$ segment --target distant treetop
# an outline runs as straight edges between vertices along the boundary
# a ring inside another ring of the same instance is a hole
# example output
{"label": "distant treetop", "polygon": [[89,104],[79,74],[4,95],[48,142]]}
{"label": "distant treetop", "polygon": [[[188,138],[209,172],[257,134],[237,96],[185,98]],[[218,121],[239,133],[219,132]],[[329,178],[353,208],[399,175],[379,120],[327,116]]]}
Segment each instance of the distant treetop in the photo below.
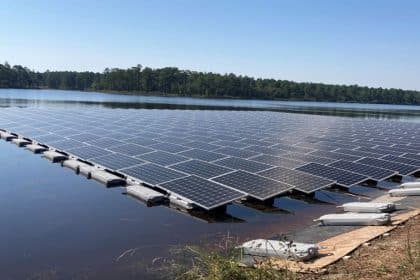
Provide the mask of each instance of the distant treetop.
{"label": "distant treetop", "polygon": [[291,81],[270,79],[257,79],[241,75],[229,74],[206,73],[179,69],[175,67],[168,67],[157,69],[142,66],[141,64],[127,69],[111,68],[106,68],[103,73],[88,72],[58,71],[35,72],[19,65],[11,66],[6,62],[0,65],[0,88],[41,88],[92,91],[104,91],[123,92],[135,94],[145,94],[208,97],[250,98],[261,99],[276,99],[287,100],[372,103],[397,104],[405,104],[420,105],[420,92],[412,90],[373,88],[354,85],[334,85],[318,83],[300,83]]}

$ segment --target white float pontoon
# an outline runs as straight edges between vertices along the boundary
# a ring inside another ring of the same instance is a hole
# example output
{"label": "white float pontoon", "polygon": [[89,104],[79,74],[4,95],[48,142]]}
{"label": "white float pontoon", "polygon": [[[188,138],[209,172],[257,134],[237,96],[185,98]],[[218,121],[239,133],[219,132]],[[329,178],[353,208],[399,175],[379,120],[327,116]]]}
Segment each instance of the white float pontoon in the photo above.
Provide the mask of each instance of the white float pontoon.
{"label": "white float pontoon", "polygon": [[390,203],[368,202],[352,202],[350,203],[346,203],[341,206],[337,207],[342,207],[345,212],[370,213],[379,213],[390,212],[395,211],[396,207],[394,203]]}
{"label": "white float pontoon", "polygon": [[41,146],[37,144],[28,144],[30,145],[26,145],[25,148],[26,149],[34,153],[39,153],[44,152],[48,150],[49,149],[43,146]]}
{"label": "white float pontoon", "polygon": [[395,189],[391,190],[388,192],[390,196],[398,197],[405,196],[420,196],[420,188],[403,188],[401,189]]}
{"label": "white float pontoon", "polygon": [[165,196],[161,193],[149,188],[136,184],[134,185],[130,185],[126,187],[126,193],[130,195],[147,203],[157,203],[163,200]]}
{"label": "white float pontoon", "polygon": [[19,138],[15,138],[10,141],[15,144],[19,147],[23,147],[31,143],[31,142],[25,139]]}
{"label": "white float pontoon", "polygon": [[191,202],[189,202],[181,198],[177,197],[173,195],[170,195],[169,198],[170,204],[175,207],[178,208],[184,209],[186,210],[190,210],[194,208]]}
{"label": "white float pontoon", "polygon": [[417,182],[408,182],[404,183],[399,186],[401,188],[420,188],[420,181],[415,181]]}
{"label": "white float pontoon", "polygon": [[318,256],[319,247],[314,244],[299,243],[283,241],[273,240],[260,239],[256,239],[244,243],[240,246],[238,248],[242,249],[244,254],[248,255],[266,257],[273,257],[285,259],[290,259],[302,261],[312,259]]}
{"label": "white float pontoon", "polygon": [[64,160],[61,165],[64,167],[65,167],[69,168],[77,173],[79,173],[79,166],[84,163],[81,162],[77,160],[73,159],[66,159],[68,160]]}
{"label": "white float pontoon", "polygon": [[82,162],[80,162],[77,173],[86,177],[89,179],[91,178],[91,173],[97,170],[98,169],[93,166]]}
{"label": "white float pontoon", "polygon": [[54,163],[56,162],[60,162],[65,160],[69,158],[66,155],[50,150],[43,153],[43,156]]}
{"label": "white float pontoon", "polygon": [[313,221],[319,221],[322,225],[329,226],[356,226],[379,225],[385,225],[391,223],[391,218],[389,214],[383,213],[345,213],[341,214],[330,214],[324,215]]}
{"label": "white float pontoon", "polygon": [[95,180],[106,185],[106,187],[120,186],[124,186],[127,182],[122,178],[111,173],[103,170],[101,170],[95,169],[97,170],[92,170],[90,174],[90,178]]}
{"label": "white float pontoon", "polygon": [[11,139],[18,138],[14,135],[9,133],[8,132],[0,131],[0,138],[5,140],[8,141],[13,140]]}

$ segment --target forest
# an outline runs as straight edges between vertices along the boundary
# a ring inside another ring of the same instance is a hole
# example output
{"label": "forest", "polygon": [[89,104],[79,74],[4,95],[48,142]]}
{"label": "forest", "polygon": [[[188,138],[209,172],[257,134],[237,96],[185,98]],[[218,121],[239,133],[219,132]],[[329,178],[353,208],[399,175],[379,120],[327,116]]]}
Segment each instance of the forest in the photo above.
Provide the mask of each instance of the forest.
{"label": "forest", "polygon": [[154,69],[140,65],[126,69],[112,68],[106,68],[102,73],[92,72],[58,71],[52,71],[38,72],[19,65],[11,66],[6,62],[0,65],[0,88],[10,88],[35,89],[39,88],[87,91],[108,91],[135,94],[146,94],[200,97],[229,98],[275,99],[282,100],[305,101],[352,102],[362,103],[403,104],[420,105],[420,92],[411,90],[376,88],[354,85],[335,85],[319,83],[301,82],[296,82],[284,80],[254,78],[246,76],[231,74],[223,74],[182,70],[175,67],[169,67]]}

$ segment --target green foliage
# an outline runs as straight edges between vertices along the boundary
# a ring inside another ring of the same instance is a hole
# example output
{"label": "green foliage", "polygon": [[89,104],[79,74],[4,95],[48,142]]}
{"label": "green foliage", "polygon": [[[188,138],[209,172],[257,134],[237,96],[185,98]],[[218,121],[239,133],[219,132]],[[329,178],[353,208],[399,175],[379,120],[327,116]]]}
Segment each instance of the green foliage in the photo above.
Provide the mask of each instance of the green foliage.
{"label": "green foliage", "polygon": [[197,247],[187,247],[186,250],[190,251],[192,265],[182,273],[177,275],[176,279],[181,280],[191,280],[195,279],[210,280],[288,280],[297,279],[294,273],[287,271],[279,271],[267,265],[262,268],[247,268],[239,266],[238,263],[239,256],[237,250],[219,251],[207,251]]}
{"label": "green foliage", "polygon": [[290,280],[298,279],[298,275],[292,272],[286,270],[280,271],[276,269],[267,262],[263,267],[257,267],[253,268],[240,266],[238,260],[240,260],[240,252],[231,248],[218,250],[195,246],[187,246],[182,248],[172,248],[170,257],[160,259],[153,264],[153,266],[147,267],[141,267],[137,266],[133,271],[147,271],[148,275],[164,280],[198,280]]}
{"label": "green foliage", "polygon": [[184,70],[172,67],[153,69],[139,65],[126,69],[115,68],[111,69],[106,68],[103,73],[59,71],[47,71],[43,73],[35,72],[18,65],[11,67],[8,63],[0,64],[0,88],[37,88],[41,87],[55,89],[112,91],[134,93],[145,93],[182,96],[223,97],[290,100],[311,101],[348,102],[394,104],[407,104],[420,105],[420,92],[411,90],[374,88],[352,85],[348,86],[342,85],[330,85],[318,83],[299,83],[290,81],[269,79],[255,79],[250,77],[231,74],[206,73]]}

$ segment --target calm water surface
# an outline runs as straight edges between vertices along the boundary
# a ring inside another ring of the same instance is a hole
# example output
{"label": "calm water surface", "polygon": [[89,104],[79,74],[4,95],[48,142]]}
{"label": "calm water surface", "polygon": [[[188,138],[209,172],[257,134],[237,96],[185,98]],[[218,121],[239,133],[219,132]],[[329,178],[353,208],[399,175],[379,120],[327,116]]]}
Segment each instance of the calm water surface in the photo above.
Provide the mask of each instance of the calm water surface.
{"label": "calm water surface", "polygon": [[[208,220],[190,216],[164,206],[150,207],[124,195],[121,188],[107,189],[95,182],[76,175],[69,170],[4,141],[0,141],[0,263],[0,279],[157,279],[158,275],[152,272],[154,258],[167,256],[170,248],[190,244],[215,243],[228,234],[242,240],[285,234],[312,224],[313,219],[324,213],[335,211],[335,205],[289,198],[277,198],[272,207],[228,205],[227,215],[216,220]],[[61,106],[63,110],[67,108],[96,106],[126,108],[171,108],[176,109],[189,108],[257,110],[272,110],[326,114],[349,115],[349,110],[355,110],[354,117],[390,118],[405,121],[419,121],[420,108],[416,106],[405,106],[342,104],[241,100],[225,100],[161,97],[144,97],[62,91],[20,90],[0,90],[0,106]],[[328,192],[318,192],[317,197],[326,201],[337,203],[356,199],[345,195]],[[381,191],[361,187],[358,192],[370,196],[378,196]],[[135,249],[135,253],[118,258],[128,249]]]}

